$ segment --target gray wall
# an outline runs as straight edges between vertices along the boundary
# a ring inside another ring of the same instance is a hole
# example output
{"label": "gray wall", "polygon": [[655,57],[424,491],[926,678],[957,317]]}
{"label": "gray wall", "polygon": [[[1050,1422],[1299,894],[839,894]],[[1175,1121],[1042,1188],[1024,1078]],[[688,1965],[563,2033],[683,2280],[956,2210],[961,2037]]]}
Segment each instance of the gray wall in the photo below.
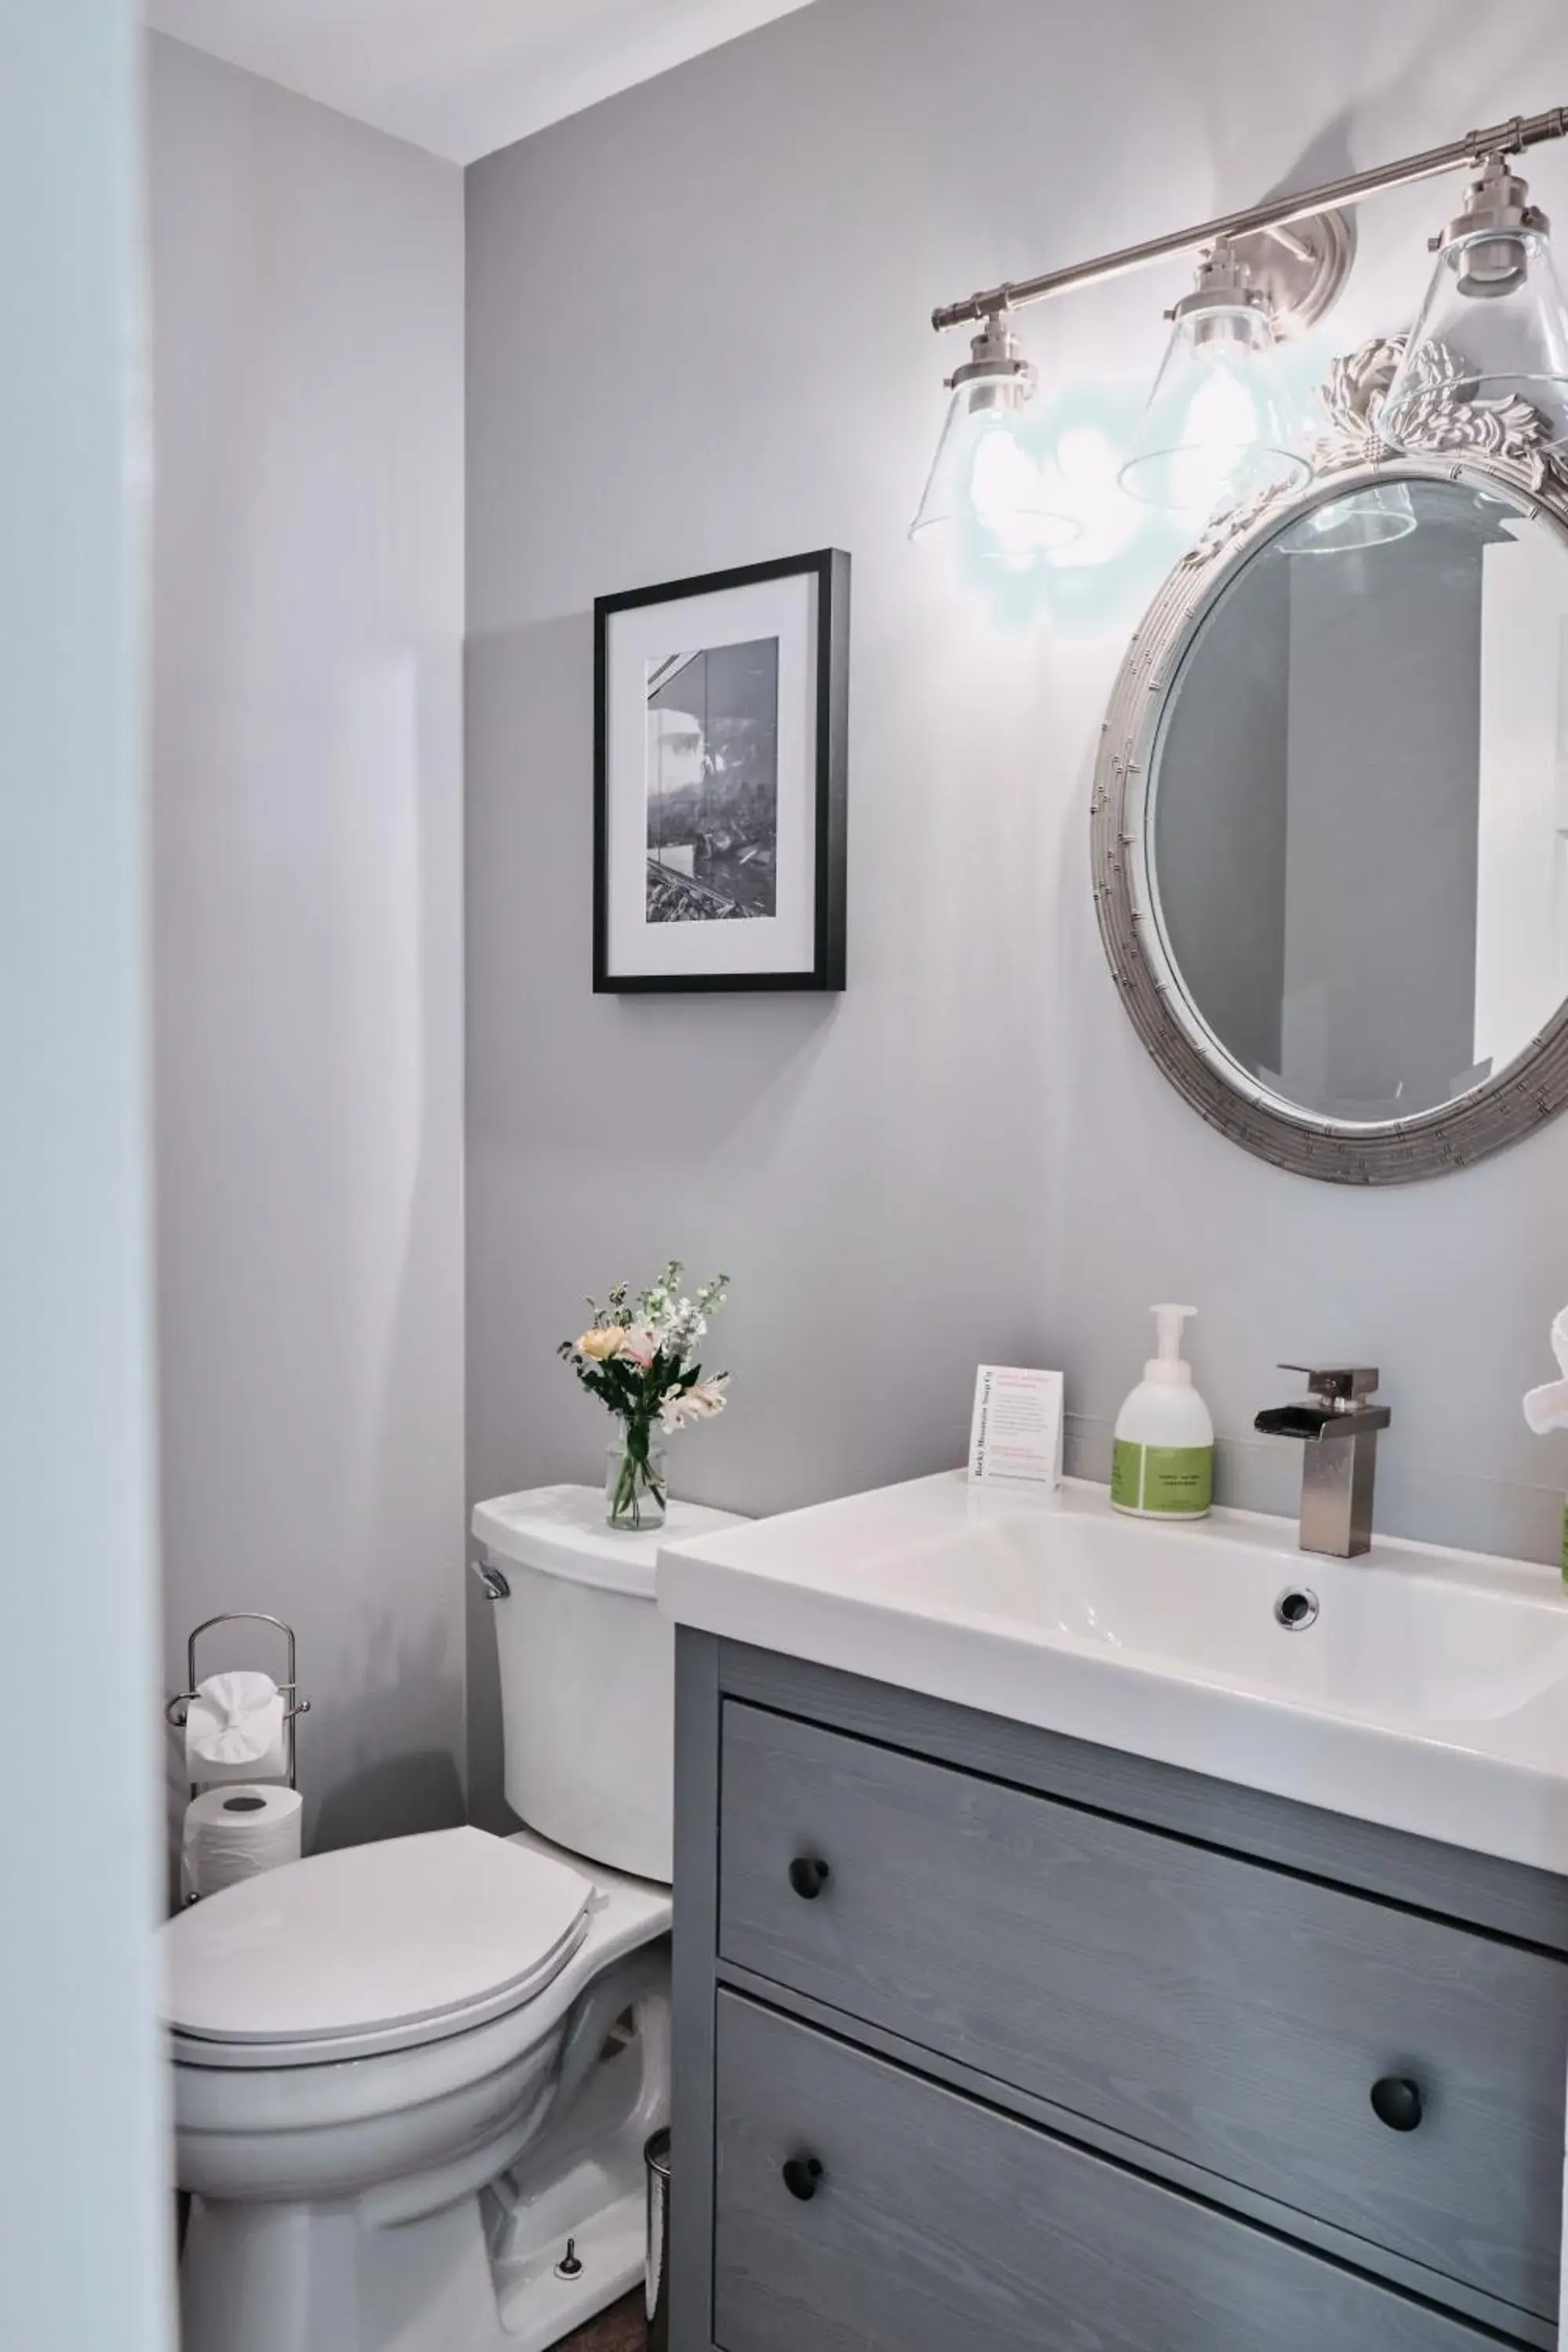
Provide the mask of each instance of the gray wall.
{"label": "gray wall", "polygon": [[[726,1419],[679,1444],[676,1486],[703,1500],[767,1511],[961,1459],[977,1360],[1059,1364],[1068,1375],[1073,1462],[1104,1475],[1114,1413],[1148,1349],[1150,1300],[1196,1302],[1193,1355],[1223,1434],[1226,1495],[1289,1510],[1300,1472],[1294,1448],[1250,1436],[1253,1410],[1289,1392],[1277,1360],[1348,1355],[1381,1363],[1394,1417],[1379,1482],[1384,1528],[1551,1554],[1568,1452],[1528,1436],[1518,1398],[1551,1369],[1546,1326],[1568,1292],[1568,1121],[1475,1171],[1368,1197],[1281,1175],[1211,1133],[1160,1076],[1119,1007],[1095,930],[1086,868],[1088,791],[1104,701],[1152,572],[1135,549],[1024,626],[958,593],[903,537],[942,415],[941,373],[963,353],[929,332],[931,303],[1241,203],[1289,173],[1318,179],[1531,106],[1568,82],[1568,26],[1555,0],[1523,0],[1503,24],[1394,0],[1211,0],[1201,16],[1150,0],[1067,9],[1024,0],[817,0],[817,5],[483,162],[469,173],[468,482],[469,1478],[476,1493],[597,1472],[605,1426],[551,1356],[587,1291],[676,1251],[736,1278],[716,1358],[736,1371]],[[594,999],[589,987],[591,604],[595,593],[827,543],[855,556],[848,991],[840,1001]],[[1025,329],[1051,381],[1124,421],[1157,362],[1179,267],[1079,295]],[[1362,214],[1363,257],[1320,356],[1413,314],[1451,187],[1390,196]],[[490,1806],[497,1783],[494,1659],[477,1608],[471,1717],[476,1801]],[[1532,173],[1547,210],[1568,213],[1568,160],[1547,153]]]}
{"label": "gray wall", "polygon": [[[0,0],[0,300],[6,327],[0,402],[0,1060],[5,1217],[0,1250],[0,1556],[5,1643],[0,1763],[7,1795],[0,1837],[7,1933],[3,1971],[8,2016],[0,2168],[0,2342],[34,2352],[172,2352],[166,2063],[156,2019],[157,1724],[151,1700],[155,1606],[152,1475],[151,1191],[144,1076],[149,1036],[141,584],[145,513],[125,462],[138,420],[139,273],[132,233],[139,155],[134,42],[124,0],[79,0],[69,8]],[[91,1732],[64,1729],[76,1694]]]}
{"label": "gray wall", "polygon": [[[176,1687],[191,1623],[221,1608],[256,1607],[293,1621],[315,1713],[301,1728],[301,1770],[320,1843],[460,1819],[463,1708],[461,1003],[462,185],[458,169],[177,44],[150,42],[152,273],[157,483],[153,731],[161,1356],[167,1676]],[[215,1643],[203,1664],[240,1663]]]}
{"label": "gray wall", "polygon": [[[1475,1064],[1477,891],[1481,771],[1479,726],[1483,534],[1473,510],[1460,520],[1449,506],[1468,495],[1447,485],[1435,509],[1417,490],[1418,530],[1385,546],[1291,562],[1284,1010],[1280,1067],[1289,1099],[1348,1118],[1428,1110],[1452,1098]],[[1382,907],[1365,890],[1375,877]]]}
{"label": "gray wall", "polygon": [[1207,614],[1178,670],[1152,765],[1160,925],[1183,985],[1211,1030],[1251,1074],[1327,1118],[1363,1119],[1425,1111],[1453,1099],[1475,1066],[1482,556],[1496,526],[1480,522],[1473,495],[1447,483],[1415,491],[1421,530],[1377,547],[1303,555],[1289,530],[1250,562]]}

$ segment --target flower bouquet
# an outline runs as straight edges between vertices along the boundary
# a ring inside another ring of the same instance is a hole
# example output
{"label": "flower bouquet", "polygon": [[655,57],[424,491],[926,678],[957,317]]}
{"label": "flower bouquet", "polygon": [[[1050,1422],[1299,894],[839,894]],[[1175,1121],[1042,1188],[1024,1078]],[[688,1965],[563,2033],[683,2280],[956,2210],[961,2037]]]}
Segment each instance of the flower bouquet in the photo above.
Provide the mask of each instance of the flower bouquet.
{"label": "flower bouquet", "polygon": [[666,1435],[724,1409],[727,1371],[705,1379],[694,1352],[708,1330],[708,1319],[727,1297],[728,1277],[720,1274],[691,1298],[680,1293],[682,1266],[671,1260],[654,1285],[631,1299],[627,1284],[613,1288],[604,1307],[588,1299],[594,1320],[575,1341],[563,1341],[557,1351],[586,1389],[601,1400],[622,1424],[622,1433],[608,1448],[606,1514],[610,1527],[634,1530],[662,1526],[666,1510],[664,1450],[654,1435],[656,1426]]}

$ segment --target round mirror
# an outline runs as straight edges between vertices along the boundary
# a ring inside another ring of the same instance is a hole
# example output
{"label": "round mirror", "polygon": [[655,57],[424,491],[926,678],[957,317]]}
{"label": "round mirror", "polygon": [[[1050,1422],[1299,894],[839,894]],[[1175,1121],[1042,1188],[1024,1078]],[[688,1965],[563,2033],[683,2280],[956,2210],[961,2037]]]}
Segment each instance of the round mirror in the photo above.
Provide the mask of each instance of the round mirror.
{"label": "round mirror", "polygon": [[1198,624],[1166,698],[1152,761],[1147,814],[1152,907],[1183,1012],[1198,1038],[1289,1108],[1342,1125],[1401,1121],[1462,1099],[1519,1059],[1568,995],[1568,543],[1513,501],[1448,480],[1414,480],[1326,497],[1251,551]]}
{"label": "round mirror", "polygon": [[1097,793],[1097,893],[1110,957],[1133,1017],[1169,1074],[1212,1121],[1278,1162],[1343,1181],[1402,1181],[1494,1150],[1568,1100],[1568,507],[1556,478],[1499,460],[1469,457],[1437,467],[1416,461],[1342,466],[1194,553],[1164,590],[1123,669]]}

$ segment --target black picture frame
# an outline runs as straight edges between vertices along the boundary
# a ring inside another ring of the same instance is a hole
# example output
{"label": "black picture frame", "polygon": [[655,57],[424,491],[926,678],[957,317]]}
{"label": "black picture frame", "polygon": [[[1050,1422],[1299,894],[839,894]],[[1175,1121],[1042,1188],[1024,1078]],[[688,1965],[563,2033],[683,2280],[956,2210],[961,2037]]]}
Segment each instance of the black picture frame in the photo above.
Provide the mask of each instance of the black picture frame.
{"label": "black picture frame", "polygon": [[[669,993],[806,991],[838,992],[846,986],[847,828],[850,556],[841,550],[831,548],[598,597],[595,604],[594,861],[593,984],[594,993]],[[616,614],[663,603],[677,603],[796,576],[813,575],[816,583],[814,751],[813,958],[809,966],[774,971],[617,972],[611,968],[609,935],[611,623]]]}

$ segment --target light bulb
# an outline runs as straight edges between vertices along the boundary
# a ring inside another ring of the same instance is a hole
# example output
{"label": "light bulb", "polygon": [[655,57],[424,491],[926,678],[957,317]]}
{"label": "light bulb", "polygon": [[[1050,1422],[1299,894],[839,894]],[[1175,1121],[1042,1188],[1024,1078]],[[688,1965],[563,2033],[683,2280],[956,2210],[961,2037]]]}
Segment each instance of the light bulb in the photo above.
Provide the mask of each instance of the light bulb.
{"label": "light bulb", "polygon": [[999,561],[1013,566],[1028,562],[1042,547],[1052,543],[1053,533],[1042,533],[1043,485],[1039,465],[1027,455],[1011,432],[997,425],[983,434],[975,446],[969,494],[977,525],[994,541]]}
{"label": "light bulb", "polygon": [[1209,514],[1218,501],[1241,454],[1257,439],[1259,428],[1258,404],[1225,360],[1206,357],[1201,363],[1204,377],[1194,394],[1187,412],[1185,445],[1175,452],[1172,462],[1177,505],[1185,511]]}

